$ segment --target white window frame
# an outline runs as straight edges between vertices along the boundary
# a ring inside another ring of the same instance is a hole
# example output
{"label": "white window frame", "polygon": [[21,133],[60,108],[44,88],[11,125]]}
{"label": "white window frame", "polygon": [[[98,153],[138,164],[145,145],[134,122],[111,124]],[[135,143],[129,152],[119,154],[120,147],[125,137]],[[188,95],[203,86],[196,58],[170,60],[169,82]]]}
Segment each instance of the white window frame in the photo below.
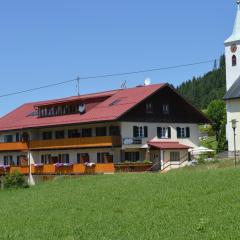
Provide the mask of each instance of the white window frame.
{"label": "white window frame", "polygon": [[163,110],[163,114],[168,115],[170,112],[169,104],[164,104],[162,105],[163,109],[161,110]]}
{"label": "white window frame", "polygon": [[187,134],[185,133],[187,133],[186,128],[180,128],[180,138],[186,138]]}
{"label": "white window frame", "polygon": [[170,162],[179,162],[181,157],[180,152],[170,152]]}
{"label": "white window frame", "polygon": [[146,113],[150,114],[153,113],[153,107],[152,103],[148,102],[150,103],[146,103]]}
{"label": "white window frame", "polygon": [[168,139],[169,138],[169,134],[168,127],[162,127],[162,139]]}

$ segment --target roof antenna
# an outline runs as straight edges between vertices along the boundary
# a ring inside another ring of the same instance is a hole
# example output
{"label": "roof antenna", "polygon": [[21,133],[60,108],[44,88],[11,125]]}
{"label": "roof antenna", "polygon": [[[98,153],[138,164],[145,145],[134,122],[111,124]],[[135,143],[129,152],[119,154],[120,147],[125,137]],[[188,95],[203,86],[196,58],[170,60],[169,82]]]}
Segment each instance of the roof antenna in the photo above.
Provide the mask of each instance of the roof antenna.
{"label": "roof antenna", "polygon": [[80,78],[78,75],[76,79],[77,83],[77,96],[80,96]]}
{"label": "roof antenna", "polygon": [[121,85],[121,89],[126,89],[127,88],[127,84],[126,86],[127,81],[125,80]]}

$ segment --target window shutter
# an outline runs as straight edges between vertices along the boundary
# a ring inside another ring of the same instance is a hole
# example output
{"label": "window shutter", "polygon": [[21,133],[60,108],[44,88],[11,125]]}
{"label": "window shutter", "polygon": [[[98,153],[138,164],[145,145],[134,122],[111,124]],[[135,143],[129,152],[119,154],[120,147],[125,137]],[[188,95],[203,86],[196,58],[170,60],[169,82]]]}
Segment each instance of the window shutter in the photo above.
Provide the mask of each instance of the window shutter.
{"label": "window shutter", "polygon": [[168,138],[171,139],[171,127],[168,127]]}
{"label": "window shutter", "polygon": [[66,163],[69,163],[69,154],[66,154]]}
{"label": "window shutter", "polygon": [[138,128],[139,127],[135,126],[133,128],[133,136],[134,138],[138,137]]}
{"label": "window shutter", "polygon": [[162,129],[163,128],[159,127],[157,129],[157,136],[160,140],[162,137]]}
{"label": "window shutter", "polygon": [[4,165],[8,165],[8,162],[6,156],[4,156]]}
{"label": "window shutter", "polygon": [[177,127],[177,138],[181,138],[181,131],[180,127]]}
{"label": "window shutter", "polygon": [[148,138],[148,127],[146,126],[144,126],[144,137],[147,138]]}
{"label": "window shutter", "polygon": [[186,137],[189,138],[190,138],[190,128],[188,126],[186,129]]}
{"label": "window shutter", "polygon": [[78,152],[77,157],[77,163],[80,164],[81,162],[81,156]]}
{"label": "window shutter", "polygon": [[100,153],[97,153],[97,163],[101,163],[101,157]]}
{"label": "window shutter", "polygon": [[58,159],[58,163],[62,163],[62,156],[63,155],[59,154]]}

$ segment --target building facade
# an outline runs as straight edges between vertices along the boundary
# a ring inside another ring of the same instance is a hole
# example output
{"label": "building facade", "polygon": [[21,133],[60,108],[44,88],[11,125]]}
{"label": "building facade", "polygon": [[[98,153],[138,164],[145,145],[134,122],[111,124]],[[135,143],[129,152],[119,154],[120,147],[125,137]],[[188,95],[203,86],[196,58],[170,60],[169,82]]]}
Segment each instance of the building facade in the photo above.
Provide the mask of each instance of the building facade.
{"label": "building facade", "polygon": [[143,163],[150,162],[162,169],[165,162],[173,162],[178,163],[189,159],[188,150],[199,146],[199,135],[198,124],[210,123],[206,117],[183,98],[168,84],[152,85],[79,96],[56,100],[25,104],[0,119],[0,163],[4,166],[25,166],[29,164],[35,166],[64,164],[74,166],[93,163],[97,166],[103,164]]}
{"label": "building facade", "polygon": [[230,154],[234,151],[234,132],[232,126],[232,120],[237,120],[236,137],[236,150],[240,152],[240,1],[237,1],[237,13],[233,31],[232,35],[225,41],[225,46],[226,68],[226,78],[227,92],[224,98],[226,102],[227,116],[226,136],[228,141],[228,147]]}

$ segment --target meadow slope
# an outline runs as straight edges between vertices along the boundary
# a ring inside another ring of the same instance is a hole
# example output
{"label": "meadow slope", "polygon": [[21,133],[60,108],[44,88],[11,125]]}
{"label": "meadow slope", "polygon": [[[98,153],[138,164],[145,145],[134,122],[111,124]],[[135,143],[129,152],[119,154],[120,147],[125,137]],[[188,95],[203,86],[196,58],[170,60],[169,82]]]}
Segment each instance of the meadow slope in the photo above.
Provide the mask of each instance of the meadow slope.
{"label": "meadow slope", "polygon": [[8,240],[36,240],[40,239],[49,240],[70,240],[79,239],[100,240],[157,239],[234,239],[240,239],[240,169],[228,168],[207,170],[203,169],[195,170],[190,169],[174,171],[164,174],[122,174],[99,176],[88,176],[71,179],[61,179],[50,182],[46,182],[29,189],[6,191],[0,191],[0,239]]}

